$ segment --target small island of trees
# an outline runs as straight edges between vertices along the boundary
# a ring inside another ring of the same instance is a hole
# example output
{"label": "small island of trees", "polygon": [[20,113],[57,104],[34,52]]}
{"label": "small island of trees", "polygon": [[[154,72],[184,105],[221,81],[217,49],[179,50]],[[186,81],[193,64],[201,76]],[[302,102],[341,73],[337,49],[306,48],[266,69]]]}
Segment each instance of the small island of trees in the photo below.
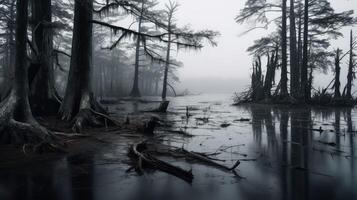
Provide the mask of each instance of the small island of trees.
{"label": "small island of trees", "polygon": [[[336,12],[328,0],[290,0],[288,5],[288,0],[283,0],[280,4],[273,1],[247,0],[244,7],[236,18],[237,23],[242,23],[253,20],[257,25],[247,32],[262,28],[277,27],[275,31],[264,37],[255,41],[253,45],[246,50],[253,56],[251,80],[251,85],[248,90],[236,96],[235,103],[262,103],[295,104],[331,105],[340,106],[351,106],[356,104],[356,100],[353,96],[353,85],[355,78],[356,56],[354,52],[357,46],[357,37],[350,30],[350,42],[348,51],[344,52],[338,47],[331,47],[331,41],[338,39],[342,36],[341,29],[351,27],[357,23],[352,10]],[[321,71],[325,73],[331,72],[335,74],[333,80],[325,87],[318,89],[314,87],[314,80],[316,73]],[[341,67],[345,66],[347,60],[347,82],[345,86],[341,86]]]}

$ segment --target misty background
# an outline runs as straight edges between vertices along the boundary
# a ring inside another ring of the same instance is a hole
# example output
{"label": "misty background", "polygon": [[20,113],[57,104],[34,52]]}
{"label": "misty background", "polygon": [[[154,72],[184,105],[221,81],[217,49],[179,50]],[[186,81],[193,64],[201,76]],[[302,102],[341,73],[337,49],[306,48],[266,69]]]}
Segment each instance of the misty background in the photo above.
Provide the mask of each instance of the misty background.
{"label": "misty background", "polygon": [[[182,50],[177,53],[177,59],[183,62],[184,66],[178,70],[181,83],[177,83],[178,90],[182,90],[187,89],[192,92],[197,93],[231,93],[241,91],[249,86],[252,62],[252,58],[246,50],[257,39],[268,34],[271,30],[257,29],[246,34],[242,35],[245,31],[254,26],[254,24],[237,24],[234,19],[245,4],[245,0],[225,0],[219,3],[212,0],[177,0],[180,6],[176,16],[178,23],[183,25],[190,24],[192,28],[197,30],[204,29],[212,29],[220,32],[221,36],[217,38],[218,43],[218,47],[211,47],[207,45],[201,51],[188,51]],[[353,0],[331,0],[332,7],[339,11],[349,10],[357,8],[357,1]],[[348,48],[349,42],[349,35],[350,27],[343,30],[344,37],[332,42],[331,49],[340,48],[345,52]],[[333,74],[326,75],[321,72],[317,71],[314,84],[316,89],[322,85],[327,85],[332,79]],[[342,61],[341,72],[341,84],[345,84],[347,73],[347,59]],[[357,16],[355,12],[354,16]]]}

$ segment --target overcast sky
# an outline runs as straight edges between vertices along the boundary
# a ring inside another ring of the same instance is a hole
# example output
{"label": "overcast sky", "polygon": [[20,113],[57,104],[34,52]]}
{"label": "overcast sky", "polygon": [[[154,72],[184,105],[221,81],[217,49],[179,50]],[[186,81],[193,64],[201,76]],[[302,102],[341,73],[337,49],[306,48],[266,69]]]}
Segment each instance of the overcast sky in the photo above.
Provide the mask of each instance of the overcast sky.
{"label": "overcast sky", "polygon": [[[249,84],[249,80],[251,63],[251,58],[246,51],[247,47],[251,45],[255,39],[256,39],[269,32],[262,30],[258,30],[242,36],[239,35],[252,26],[247,24],[240,25],[235,23],[234,19],[244,5],[246,0],[178,0],[180,7],[177,16],[179,24],[190,24],[195,30],[204,29],[210,29],[218,31],[222,34],[218,39],[218,47],[212,47],[208,46],[201,50],[196,52],[192,51],[182,51],[178,53],[178,59],[184,62],[184,68],[180,70],[180,76],[182,81],[183,87],[189,87],[193,79],[201,79],[208,83],[208,80],[219,80],[230,81],[234,84],[237,84],[237,90]],[[337,10],[357,9],[357,0],[331,0],[331,2]],[[335,44],[344,48],[348,47],[348,37],[339,40]],[[327,77],[321,77],[319,82],[329,82]],[[165,0],[160,0],[160,3],[168,2]],[[234,90],[233,86],[229,91]],[[203,81],[201,85],[205,84]],[[348,33],[347,29],[345,32]]]}

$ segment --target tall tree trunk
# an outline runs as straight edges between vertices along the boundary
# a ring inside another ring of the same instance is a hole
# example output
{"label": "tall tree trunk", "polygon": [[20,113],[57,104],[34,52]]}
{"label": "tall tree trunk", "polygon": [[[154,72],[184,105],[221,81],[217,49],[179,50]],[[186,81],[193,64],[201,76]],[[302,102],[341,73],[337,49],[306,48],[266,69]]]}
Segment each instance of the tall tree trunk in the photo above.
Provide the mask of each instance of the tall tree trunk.
{"label": "tall tree trunk", "polygon": [[171,25],[172,13],[169,17],[169,21],[168,26],[169,27],[168,34],[167,52],[164,72],[163,84],[162,97],[163,100],[166,100],[167,94],[167,89],[168,75],[170,63],[171,44]]}
{"label": "tall tree trunk", "polygon": [[16,50],[15,73],[15,77],[13,85],[14,85],[10,99],[14,97],[16,102],[16,107],[14,113],[14,119],[21,121],[25,121],[29,119],[33,120],[29,104],[28,97],[28,73],[27,66],[28,68],[28,63],[26,59],[27,55],[26,51],[27,41],[27,32],[28,10],[28,0],[17,0],[17,15],[16,38]]}
{"label": "tall tree trunk", "polygon": [[337,49],[335,59],[335,74],[334,91],[334,98],[338,98],[337,99],[341,97],[340,88],[340,69],[341,71],[340,64],[340,53],[341,53],[340,49]]}
{"label": "tall tree trunk", "polygon": [[288,94],[288,89],[287,82],[288,84],[287,71],[287,0],[283,0],[282,3],[282,28],[281,32],[282,36],[281,35],[282,41],[282,59],[281,74],[280,89],[281,95],[282,97],[286,97]]}
{"label": "tall tree trunk", "polygon": [[[130,96],[135,97],[139,97],[141,96],[139,86],[139,79],[140,55],[141,39],[138,35],[136,43],[135,63],[134,75],[132,91],[131,90]],[[141,11],[139,19],[138,28],[138,32],[141,33],[142,25],[144,4],[144,0],[142,0]]]}
{"label": "tall tree trunk", "polygon": [[309,11],[309,0],[305,0],[304,11],[304,23],[303,42],[303,61],[301,71],[301,93],[305,102],[309,101],[311,96],[309,95],[308,78],[308,46],[309,44],[308,37],[309,27],[308,29],[309,23],[309,15],[308,17]]}
{"label": "tall tree trunk", "polygon": [[15,6],[16,1],[12,1],[10,5],[10,8],[9,13],[10,19],[7,20],[7,25],[8,29],[7,32],[8,33],[7,38],[7,43],[6,58],[7,56],[6,62],[4,66],[4,75],[3,84],[1,90],[2,95],[1,96],[0,100],[3,98],[7,97],[11,91],[12,84],[14,77],[14,68],[16,52],[15,41],[14,36],[15,38],[15,19],[14,21],[15,16],[16,4]]}
{"label": "tall tree trunk", "polygon": [[100,112],[106,112],[96,101],[93,95],[91,85],[92,55],[92,27],[93,5],[93,0],[75,0],[74,25],[73,32],[70,68],[65,95],[59,112],[62,114],[62,119],[69,120],[75,116],[74,127],[75,131],[80,132],[85,125],[99,125],[99,123],[92,114],[93,110]]}
{"label": "tall tree trunk", "polygon": [[298,62],[297,49],[296,42],[297,44],[296,37],[296,32],[295,11],[295,0],[290,0],[290,92],[292,97],[297,98],[298,98],[299,94],[299,73]]}
{"label": "tall tree trunk", "polygon": [[28,11],[28,0],[17,0],[16,9],[17,12],[16,17],[16,54],[13,85],[10,95],[5,101],[1,103],[0,114],[0,134],[1,142],[12,143],[19,143],[36,142],[46,140],[49,136],[47,130],[40,126],[33,116],[31,110],[28,97],[29,92],[28,77],[28,68],[26,46],[27,48],[27,33]]}
{"label": "tall tree trunk", "polygon": [[303,53],[302,37],[302,33],[303,15],[303,7],[302,9],[303,4],[302,4],[301,0],[299,0],[299,13],[298,36],[298,48],[297,52],[298,62],[297,60],[299,71],[299,84],[300,82],[299,89],[299,93],[301,90],[301,71],[302,63],[303,57],[302,59]]}
{"label": "tall tree trunk", "polygon": [[53,55],[52,57],[53,50],[52,17],[51,4],[51,0],[37,0],[32,2],[32,42],[36,48],[37,52],[33,54],[34,63],[31,65],[30,70],[36,70],[33,80],[30,80],[30,100],[32,111],[37,115],[41,115],[56,114],[60,106],[60,103],[58,99],[56,99],[57,95],[55,89],[54,77],[53,60]]}
{"label": "tall tree trunk", "polygon": [[351,29],[350,36],[350,52],[349,65],[347,78],[346,93],[346,97],[350,99],[352,99],[352,88],[354,76],[353,55],[353,33]]}

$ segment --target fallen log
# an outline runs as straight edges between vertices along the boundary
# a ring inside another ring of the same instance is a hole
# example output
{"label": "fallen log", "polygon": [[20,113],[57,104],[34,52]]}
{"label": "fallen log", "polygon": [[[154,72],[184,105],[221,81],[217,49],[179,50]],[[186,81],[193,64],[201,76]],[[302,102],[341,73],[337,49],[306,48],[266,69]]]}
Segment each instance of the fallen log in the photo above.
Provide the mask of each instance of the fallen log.
{"label": "fallen log", "polygon": [[170,164],[154,157],[147,152],[146,153],[147,147],[147,146],[145,142],[140,142],[142,143],[135,144],[130,147],[129,155],[134,158],[137,162],[137,165],[133,168],[135,168],[137,172],[142,173],[144,168],[150,168],[155,170],[159,170],[165,172],[183,180],[188,183],[191,184],[193,180],[193,175],[191,170],[189,171],[184,170],[179,167]]}
{"label": "fallen log", "polygon": [[181,148],[176,150],[186,155],[187,156],[199,161],[203,162],[214,167],[225,170],[226,171],[233,171],[239,166],[240,162],[238,159],[237,161],[232,167],[228,167],[213,161],[213,160],[207,157],[208,156],[202,156],[204,155],[195,152],[184,150],[186,149]]}

